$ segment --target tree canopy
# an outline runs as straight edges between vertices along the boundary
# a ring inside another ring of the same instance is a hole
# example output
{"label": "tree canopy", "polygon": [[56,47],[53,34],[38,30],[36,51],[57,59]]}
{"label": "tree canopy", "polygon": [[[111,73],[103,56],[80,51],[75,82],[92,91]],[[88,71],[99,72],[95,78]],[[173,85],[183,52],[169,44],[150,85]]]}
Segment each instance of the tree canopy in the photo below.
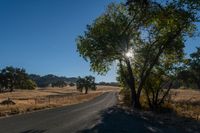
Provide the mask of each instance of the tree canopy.
{"label": "tree canopy", "polygon": [[197,51],[191,54],[190,56],[191,58],[189,64],[189,70],[191,74],[191,77],[196,84],[197,84],[199,90],[200,88],[200,47],[197,47]]}
{"label": "tree canopy", "polygon": [[183,66],[178,72],[177,74],[177,78],[180,83],[181,86],[189,88],[196,88],[200,89],[200,49],[198,46],[196,50],[196,51],[190,54],[190,58],[186,58]]}
{"label": "tree canopy", "polygon": [[0,72],[0,87],[1,91],[8,90],[13,91],[15,89],[35,89],[36,85],[35,82],[30,79],[29,79],[28,75],[24,69],[17,68],[11,67],[7,67],[3,69]]}
{"label": "tree canopy", "polygon": [[96,90],[95,77],[91,76],[87,76],[83,78],[79,77],[76,83],[77,89],[78,90],[81,92],[83,92],[83,89],[85,89],[85,94],[87,94],[89,89],[94,90]]}
{"label": "tree canopy", "polygon": [[113,62],[117,62],[119,67],[121,79],[123,79],[124,83],[131,91],[132,105],[136,107],[140,107],[140,101],[139,101],[141,92],[144,87],[146,81],[156,67],[164,66],[168,70],[181,60],[183,57],[184,40],[186,36],[192,37],[197,29],[195,24],[198,20],[199,2],[194,2],[187,0],[176,0],[163,3],[156,1],[147,0],[143,1],[130,0],[125,4],[110,4],[104,14],[100,16],[91,24],[87,26],[87,29],[83,35],[77,38],[77,49],[80,54],[85,60],[90,62],[91,70],[98,72],[100,74],[106,73],[109,69]]}

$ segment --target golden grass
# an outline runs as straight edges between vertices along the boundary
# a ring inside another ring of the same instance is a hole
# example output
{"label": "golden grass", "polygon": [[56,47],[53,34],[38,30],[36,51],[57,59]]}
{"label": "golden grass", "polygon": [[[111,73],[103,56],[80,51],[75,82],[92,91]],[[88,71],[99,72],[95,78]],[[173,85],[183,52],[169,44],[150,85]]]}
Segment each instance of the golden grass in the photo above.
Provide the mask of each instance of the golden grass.
{"label": "golden grass", "polygon": [[173,107],[173,108],[177,113],[178,114],[185,117],[192,118],[198,120],[200,120],[200,91],[198,90],[182,89],[178,89],[180,90],[172,90],[172,95],[171,100]]}
{"label": "golden grass", "polygon": [[[182,117],[191,118],[196,120],[200,120],[200,90],[182,89],[172,89],[170,92],[170,97],[162,107],[164,112],[176,112],[176,114]],[[121,91],[122,95],[119,95],[119,101],[120,101],[122,105],[129,106],[130,106],[130,95],[128,91],[128,95],[125,93]],[[140,101],[142,105],[142,109],[145,110],[149,110],[148,102],[147,101],[146,96],[142,94],[140,98]]]}
{"label": "golden grass", "polygon": [[118,93],[121,89],[121,87],[111,86],[99,86],[98,84],[97,89],[97,91],[102,91],[100,92],[104,91],[102,92],[106,91],[104,92],[111,91],[118,91]]}
{"label": "golden grass", "polygon": [[75,88],[76,87],[72,87],[58,88],[53,88],[50,87],[46,88],[37,88],[34,90],[15,90],[14,92],[0,93],[0,102],[3,99],[5,99],[9,97],[9,98],[14,99],[21,99],[32,98],[36,97],[54,95],[65,94],[75,92],[77,92]]}
{"label": "golden grass", "polygon": [[51,88],[51,87],[43,89],[39,88],[35,90],[17,90],[14,92],[1,93],[0,96],[0,102],[8,98],[12,100],[17,104],[15,105],[0,105],[0,116],[12,115],[13,114],[24,113],[30,111],[38,110],[48,108],[63,106],[64,105],[68,105],[75,104],[90,100],[100,95],[104,92],[114,90],[116,90],[116,88],[107,86],[98,86],[96,91],[89,91],[89,93],[88,94],[84,94],[77,91],[75,87],[55,88]]}
{"label": "golden grass", "polygon": [[171,90],[171,97],[169,101],[164,104],[164,112],[153,112],[149,110],[148,105],[146,102],[146,98],[143,94],[141,97],[141,102],[143,107],[142,109],[144,110],[133,110],[124,103],[127,102],[123,100],[123,95],[119,95],[119,99],[120,103],[119,106],[126,110],[130,111],[134,114],[141,117],[147,119],[145,120],[150,120],[153,122],[158,122],[167,125],[171,125],[185,132],[195,133],[199,133],[200,129],[200,90],[180,89],[176,90]]}

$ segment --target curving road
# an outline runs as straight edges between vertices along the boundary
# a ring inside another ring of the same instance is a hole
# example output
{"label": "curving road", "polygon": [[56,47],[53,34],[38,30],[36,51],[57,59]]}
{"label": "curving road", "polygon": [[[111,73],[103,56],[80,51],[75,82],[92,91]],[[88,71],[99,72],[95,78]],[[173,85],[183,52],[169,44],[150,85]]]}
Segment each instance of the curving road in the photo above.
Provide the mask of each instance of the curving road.
{"label": "curving road", "polygon": [[100,112],[116,104],[116,92],[108,92],[90,101],[83,103],[75,105],[68,106],[52,109],[35,112],[21,115],[11,116],[13,117],[4,118],[0,119],[0,133],[72,133],[80,131],[91,127],[95,125],[99,119],[100,117]]}

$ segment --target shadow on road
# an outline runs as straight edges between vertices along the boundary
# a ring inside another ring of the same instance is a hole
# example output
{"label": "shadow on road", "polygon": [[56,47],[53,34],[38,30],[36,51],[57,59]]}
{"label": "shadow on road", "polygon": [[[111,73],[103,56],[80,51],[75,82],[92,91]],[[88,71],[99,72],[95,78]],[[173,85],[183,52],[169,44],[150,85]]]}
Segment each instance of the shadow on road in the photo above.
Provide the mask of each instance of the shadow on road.
{"label": "shadow on road", "polygon": [[40,130],[30,129],[32,130],[27,130],[20,133],[43,133],[47,130]]}
{"label": "shadow on road", "polygon": [[101,113],[101,122],[94,127],[90,129],[85,129],[87,130],[80,131],[80,133],[183,133],[185,132],[181,131],[173,126],[168,126],[163,123],[159,121],[151,120],[151,118],[145,117],[138,115],[134,115],[120,108],[116,107],[113,107]]}

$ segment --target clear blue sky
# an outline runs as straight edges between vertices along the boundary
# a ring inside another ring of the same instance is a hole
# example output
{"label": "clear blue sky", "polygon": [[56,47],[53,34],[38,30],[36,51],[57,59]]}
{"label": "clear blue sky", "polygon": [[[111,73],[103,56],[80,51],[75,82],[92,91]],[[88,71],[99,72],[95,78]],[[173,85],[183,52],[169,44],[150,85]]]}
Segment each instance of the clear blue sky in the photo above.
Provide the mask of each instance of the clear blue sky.
{"label": "clear blue sky", "polygon": [[[0,68],[7,66],[22,67],[26,69],[28,73],[33,73],[42,75],[49,74],[53,74],[61,76],[68,76],[66,77],[92,75],[97,76],[97,81],[115,81],[116,76],[115,72],[117,68],[113,66],[112,70],[105,76],[99,76],[89,71],[89,64],[82,59],[76,51],[76,46],[75,39],[78,35],[82,34],[85,29],[87,24],[89,24],[104,11],[106,7],[110,2],[119,1],[121,0],[0,0],[0,48],[1,46],[0,55]],[[186,49],[186,53],[190,53],[195,50],[195,47],[199,45],[200,39],[196,38],[187,41]]]}

